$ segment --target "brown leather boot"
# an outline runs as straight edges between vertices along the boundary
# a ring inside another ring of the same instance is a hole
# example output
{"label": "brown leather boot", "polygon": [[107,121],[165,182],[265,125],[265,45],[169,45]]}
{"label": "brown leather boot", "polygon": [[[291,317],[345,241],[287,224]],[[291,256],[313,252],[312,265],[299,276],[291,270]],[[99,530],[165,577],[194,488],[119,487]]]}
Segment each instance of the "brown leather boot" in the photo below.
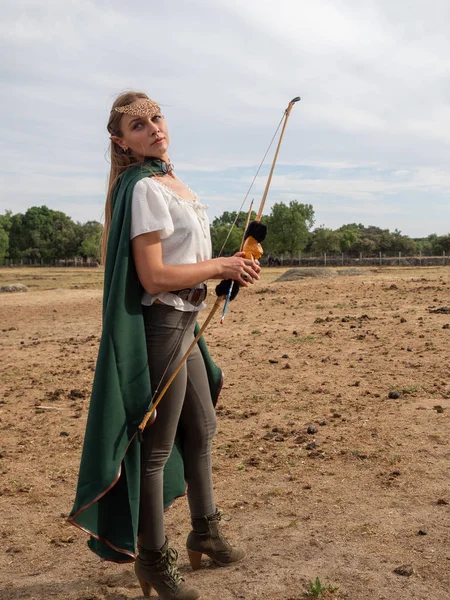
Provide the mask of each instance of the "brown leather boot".
{"label": "brown leather boot", "polygon": [[227,566],[240,561],[245,557],[245,551],[231,546],[221,531],[219,523],[221,519],[221,514],[218,510],[213,516],[192,520],[192,525],[193,529],[188,536],[186,544],[188,554],[191,565],[194,570],[200,568],[202,554],[205,554],[220,566]]}
{"label": "brown leather boot", "polygon": [[159,595],[160,600],[198,600],[201,594],[195,589],[188,586],[178,572],[176,565],[178,554],[176,550],[168,546],[168,541],[166,537],[166,542],[160,550],[154,551],[150,551],[138,545],[139,554],[135,562],[135,571],[142,589],[144,597],[149,598],[151,590],[153,587]]}

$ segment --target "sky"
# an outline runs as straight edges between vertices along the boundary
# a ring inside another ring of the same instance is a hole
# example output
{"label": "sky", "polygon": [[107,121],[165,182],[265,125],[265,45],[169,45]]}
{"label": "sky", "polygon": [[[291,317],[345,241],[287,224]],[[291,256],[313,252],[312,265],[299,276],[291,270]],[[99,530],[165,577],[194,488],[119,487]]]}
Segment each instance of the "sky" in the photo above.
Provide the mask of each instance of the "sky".
{"label": "sky", "polygon": [[[238,210],[288,103],[296,95],[302,100],[294,106],[287,126],[264,212],[269,215],[273,203],[296,201],[314,205],[316,226],[335,228],[353,222],[399,230],[413,237],[450,233],[450,2],[444,0],[151,0],[6,0],[2,5],[0,36],[0,211],[25,212],[29,207],[45,205],[64,212],[77,221],[102,220],[108,172],[109,140],[105,125],[115,96],[128,89],[144,91],[161,105],[171,133],[170,157],[178,175],[208,204],[211,219],[227,211]],[[274,151],[273,146],[249,196],[259,205]]]}

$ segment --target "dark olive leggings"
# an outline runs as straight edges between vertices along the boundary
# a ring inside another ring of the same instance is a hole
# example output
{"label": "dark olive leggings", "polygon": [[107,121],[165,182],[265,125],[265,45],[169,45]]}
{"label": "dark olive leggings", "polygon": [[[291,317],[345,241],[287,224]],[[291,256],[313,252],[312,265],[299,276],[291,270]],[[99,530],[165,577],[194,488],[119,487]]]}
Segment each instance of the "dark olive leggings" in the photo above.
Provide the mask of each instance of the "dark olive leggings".
{"label": "dark olive leggings", "polygon": [[[216,509],[213,494],[212,479],[211,446],[216,427],[216,417],[211,398],[205,366],[198,345],[193,351],[158,406],[156,421],[145,430],[141,451],[142,458],[139,533],[138,540],[140,545],[149,550],[161,549],[165,541],[163,497],[163,469],[172,449],[178,426],[180,428],[183,445],[185,476],[188,487],[187,494],[191,516],[195,518],[213,515]],[[157,303],[149,307],[143,306],[150,374],[153,393],[158,385],[169,362],[170,366],[159,387],[159,391],[176,368],[194,338],[196,313],[178,311],[171,307]],[[174,351],[187,324],[189,324],[174,355]]]}

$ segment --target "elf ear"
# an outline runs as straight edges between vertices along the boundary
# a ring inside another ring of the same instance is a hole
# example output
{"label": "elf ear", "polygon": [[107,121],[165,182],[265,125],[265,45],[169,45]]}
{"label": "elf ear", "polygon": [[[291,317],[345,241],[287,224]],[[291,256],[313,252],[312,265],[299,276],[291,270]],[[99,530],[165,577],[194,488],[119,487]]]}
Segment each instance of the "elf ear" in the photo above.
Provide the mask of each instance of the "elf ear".
{"label": "elf ear", "polygon": [[111,141],[115,144],[119,146],[122,150],[126,150],[126,147],[121,137],[113,135],[111,135],[110,138]]}

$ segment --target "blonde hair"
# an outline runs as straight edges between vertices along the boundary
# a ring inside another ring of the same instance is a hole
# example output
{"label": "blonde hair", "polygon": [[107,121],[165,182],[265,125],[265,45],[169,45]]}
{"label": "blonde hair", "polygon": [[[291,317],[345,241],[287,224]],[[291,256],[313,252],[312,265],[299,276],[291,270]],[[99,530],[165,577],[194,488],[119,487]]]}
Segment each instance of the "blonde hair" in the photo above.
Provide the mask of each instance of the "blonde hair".
{"label": "blonde hair", "polygon": [[[138,162],[132,155],[125,152],[118,145],[111,141],[110,150],[111,167],[104,213],[105,218],[104,223],[101,246],[101,262],[105,263],[108,237],[111,224],[112,212],[112,195],[114,187],[120,175],[126,171],[131,166]],[[107,129],[110,135],[122,137],[121,123],[122,117],[122,113],[115,111],[114,108],[125,106],[133,102],[138,99],[148,99],[147,94],[140,92],[131,91],[120,94],[116,99],[113,104],[107,126]]]}

